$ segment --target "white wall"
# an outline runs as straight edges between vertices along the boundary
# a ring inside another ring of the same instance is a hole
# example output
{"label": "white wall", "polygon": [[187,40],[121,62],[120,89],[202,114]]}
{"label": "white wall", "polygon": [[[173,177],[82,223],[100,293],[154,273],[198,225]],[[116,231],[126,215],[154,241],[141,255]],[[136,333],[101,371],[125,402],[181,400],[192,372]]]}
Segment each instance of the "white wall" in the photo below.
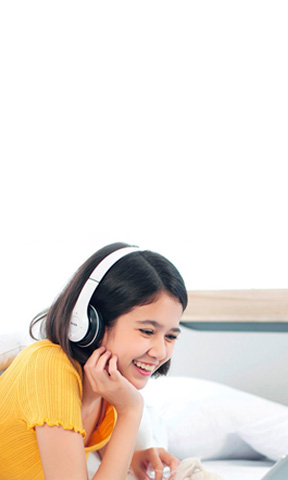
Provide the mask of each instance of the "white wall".
{"label": "white wall", "polygon": [[76,268],[94,251],[106,243],[121,240],[137,244],[163,253],[177,265],[190,289],[253,288],[287,288],[287,83],[287,3],[283,1],[202,1],[90,2],[42,1],[0,2],[0,92],[1,170],[0,174],[1,230],[1,332],[25,328],[33,315],[50,303]]}
{"label": "white wall", "polygon": [[288,405],[287,379],[288,375],[288,333],[282,333],[202,332],[189,330],[182,326],[182,332],[177,341],[171,365],[170,375],[191,376],[221,383],[261,396],[270,400]]}

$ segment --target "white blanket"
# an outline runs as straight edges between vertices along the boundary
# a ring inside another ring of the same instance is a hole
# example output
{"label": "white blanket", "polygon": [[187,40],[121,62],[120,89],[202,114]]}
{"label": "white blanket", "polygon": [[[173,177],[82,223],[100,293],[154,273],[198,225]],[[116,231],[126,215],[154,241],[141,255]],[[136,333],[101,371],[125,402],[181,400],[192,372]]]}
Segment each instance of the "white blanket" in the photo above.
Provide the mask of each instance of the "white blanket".
{"label": "white blanket", "polygon": [[[202,462],[203,467],[205,468],[206,472],[212,472],[220,476],[224,480],[261,480],[273,465],[273,462],[269,461],[241,460],[219,460],[215,461],[206,461]],[[97,455],[91,454],[88,461],[89,469],[89,479],[91,480],[96,471],[100,465],[100,461]],[[127,475],[127,480],[135,480],[133,473]],[[192,478],[194,480],[200,480],[195,474]]]}
{"label": "white blanket", "polygon": [[[182,461],[178,467],[175,473],[173,480],[225,480],[215,473],[210,470],[207,470],[200,461],[199,459],[195,458],[190,458]],[[99,456],[97,460],[98,465],[95,465],[93,471],[90,464],[89,479],[92,479],[95,472],[98,468],[100,464]],[[170,476],[170,470],[168,467],[164,467],[163,472],[163,480],[168,480]],[[151,480],[155,479],[155,473],[153,469],[148,467],[147,474]],[[138,480],[134,475],[132,470],[130,470],[127,475],[127,480]]]}

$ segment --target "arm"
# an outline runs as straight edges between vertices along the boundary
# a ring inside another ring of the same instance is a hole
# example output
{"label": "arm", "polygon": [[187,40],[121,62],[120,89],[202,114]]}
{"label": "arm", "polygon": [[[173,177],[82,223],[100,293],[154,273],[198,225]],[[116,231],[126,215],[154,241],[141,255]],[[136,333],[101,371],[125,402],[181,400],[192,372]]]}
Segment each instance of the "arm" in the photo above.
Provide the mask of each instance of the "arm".
{"label": "arm", "polygon": [[85,454],[82,435],[73,431],[66,430],[62,427],[43,425],[36,428],[37,440],[45,479],[50,480],[87,480],[88,476],[87,471]]}
{"label": "arm", "polygon": [[125,480],[132,458],[143,409],[143,398],[138,391],[127,379],[122,376],[117,367],[117,357],[101,347],[94,352],[88,360],[84,368],[86,380],[84,380],[84,391],[85,401],[93,399],[93,393],[102,397],[116,408],[118,417],[112,435],[106,448],[99,468],[93,478],[99,480]]}
{"label": "arm", "polygon": [[[147,473],[147,469],[150,463],[155,472],[155,480],[162,480],[164,466],[167,465],[170,469],[170,474],[171,478],[172,478],[180,462],[176,457],[168,453],[165,449],[161,448],[147,448],[149,449],[138,450],[134,452],[131,463],[131,467],[135,475],[138,479],[145,480],[149,480]],[[107,446],[107,445],[97,452],[100,454],[101,459],[103,459]]]}
{"label": "arm", "polygon": [[[149,480],[147,473],[147,469],[150,463],[152,469],[155,471],[155,480],[161,480],[164,472],[164,467],[169,466],[171,479],[176,470],[180,463],[179,459],[173,455],[169,453],[163,448],[157,447],[153,448],[148,448],[142,447],[142,450],[138,449],[134,451],[131,463],[131,467],[135,476],[141,480]],[[105,453],[108,445],[107,443],[104,447],[97,451],[102,461]],[[139,429],[138,434],[139,436]]]}
{"label": "arm", "polygon": [[[47,480],[87,480],[88,476],[83,441],[81,434],[66,430],[62,427],[52,426],[45,425],[36,428],[37,440],[44,473]],[[107,446],[100,467],[92,479],[99,480],[118,480],[126,479],[127,473],[132,457],[141,416],[138,411],[119,416],[111,438]]]}
{"label": "arm", "polygon": [[127,415],[119,416],[114,430],[98,470],[92,480],[122,480],[126,479],[128,471],[132,458],[136,439],[141,417],[135,412],[131,413],[127,413]]}
{"label": "arm", "polygon": [[[95,480],[125,480],[132,457],[143,408],[143,400],[136,388],[121,375],[117,368],[117,358],[102,347],[94,352],[88,360],[84,367],[86,387],[84,383],[85,402],[94,400],[98,397],[102,397],[116,408],[118,416],[117,421],[100,466],[93,478]],[[37,437],[41,459],[46,480],[87,480],[87,474],[83,438],[79,433],[65,430],[61,427],[52,427],[46,425],[36,428]]]}

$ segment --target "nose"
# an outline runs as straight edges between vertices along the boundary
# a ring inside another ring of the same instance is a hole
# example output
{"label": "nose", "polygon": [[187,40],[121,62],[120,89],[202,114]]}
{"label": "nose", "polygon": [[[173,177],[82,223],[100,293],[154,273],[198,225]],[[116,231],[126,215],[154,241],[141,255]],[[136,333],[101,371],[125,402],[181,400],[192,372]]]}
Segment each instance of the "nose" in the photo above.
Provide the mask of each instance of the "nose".
{"label": "nose", "polygon": [[149,351],[149,355],[154,358],[158,360],[164,360],[167,354],[167,349],[166,345],[165,338],[159,335],[154,337],[152,342],[151,343]]}

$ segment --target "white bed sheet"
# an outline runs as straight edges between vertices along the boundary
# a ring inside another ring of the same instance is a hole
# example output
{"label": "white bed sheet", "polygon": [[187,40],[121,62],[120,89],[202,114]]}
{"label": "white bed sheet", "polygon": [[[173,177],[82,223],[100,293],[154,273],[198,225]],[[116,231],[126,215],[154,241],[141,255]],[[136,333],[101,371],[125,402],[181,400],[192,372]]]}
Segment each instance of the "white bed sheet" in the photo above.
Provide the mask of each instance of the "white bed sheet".
{"label": "white bed sheet", "polygon": [[222,476],[223,480],[261,480],[264,476],[270,469],[273,466],[274,462],[267,461],[245,460],[217,460],[213,461],[203,461],[202,463],[205,469],[212,472]]}
{"label": "white bed sheet", "polygon": [[[270,461],[242,460],[214,460],[212,461],[205,461],[201,462],[206,470],[217,474],[223,478],[223,480],[261,480],[264,476],[275,463]],[[98,455],[93,453],[89,455],[88,467],[89,473],[89,478],[91,480],[100,463]],[[129,479],[131,480],[132,475]]]}

